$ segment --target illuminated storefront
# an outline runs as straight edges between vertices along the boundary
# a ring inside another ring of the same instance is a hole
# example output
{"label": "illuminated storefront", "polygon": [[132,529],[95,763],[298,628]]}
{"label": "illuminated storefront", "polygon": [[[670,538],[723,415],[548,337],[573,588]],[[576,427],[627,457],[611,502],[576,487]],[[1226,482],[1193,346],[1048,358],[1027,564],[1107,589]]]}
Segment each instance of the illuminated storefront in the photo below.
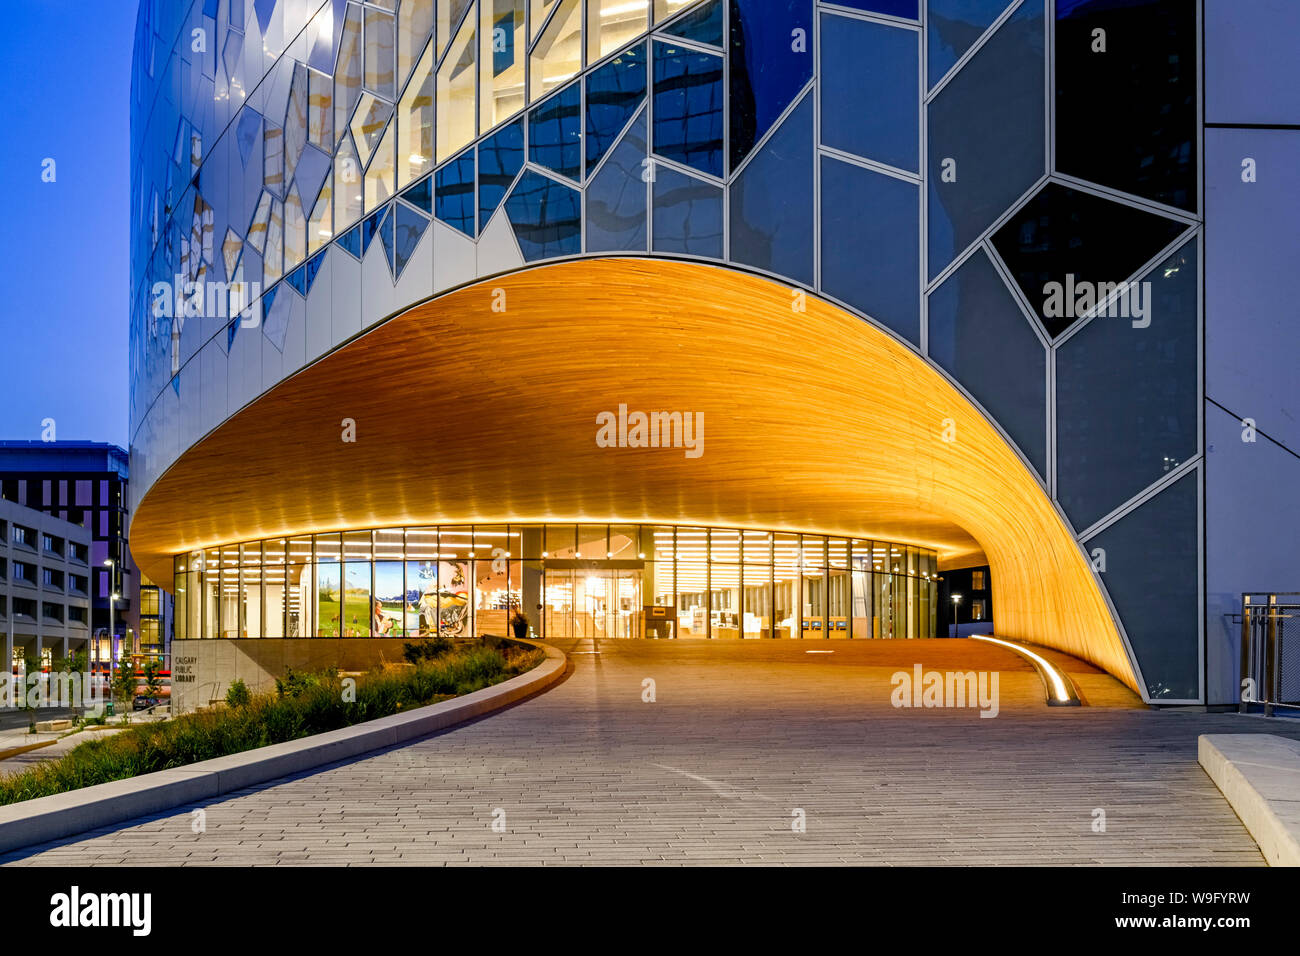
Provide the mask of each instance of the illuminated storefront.
{"label": "illuminated storefront", "polygon": [[175,560],[178,638],[406,638],[438,634],[454,637],[509,633],[508,617],[516,608],[525,613],[533,636],[549,638],[919,638],[935,636],[937,563],[934,551],[888,542],[754,530],[638,525],[566,525],[416,527],[338,533],[259,541],[196,552]]}

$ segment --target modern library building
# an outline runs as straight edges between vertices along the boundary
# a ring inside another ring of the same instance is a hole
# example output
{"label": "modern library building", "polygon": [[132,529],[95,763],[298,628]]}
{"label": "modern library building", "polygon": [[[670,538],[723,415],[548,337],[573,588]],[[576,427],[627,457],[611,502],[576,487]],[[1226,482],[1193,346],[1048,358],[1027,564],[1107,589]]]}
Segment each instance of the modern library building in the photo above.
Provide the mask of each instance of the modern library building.
{"label": "modern library building", "polygon": [[131,550],[144,575],[175,592],[174,653],[212,697],[245,658],[351,665],[386,640],[503,633],[518,610],[535,638],[871,640],[943,637],[952,574],[979,581],[990,632],[1074,655],[1106,670],[1156,706],[1235,702],[1240,650],[1232,618],[1244,591],[1296,590],[1300,414],[1291,377],[1300,331],[1279,281],[1297,244],[1300,104],[1290,56],[1274,37],[1296,35],[1300,14],[1274,0],[576,0],[143,0],[137,25],[132,89]]}

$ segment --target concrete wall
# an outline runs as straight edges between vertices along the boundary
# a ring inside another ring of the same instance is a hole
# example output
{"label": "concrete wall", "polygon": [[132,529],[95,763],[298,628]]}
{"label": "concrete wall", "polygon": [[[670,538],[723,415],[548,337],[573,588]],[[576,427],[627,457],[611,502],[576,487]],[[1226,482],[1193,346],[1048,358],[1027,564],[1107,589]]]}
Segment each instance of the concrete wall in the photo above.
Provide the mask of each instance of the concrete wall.
{"label": "concrete wall", "polygon": [[317,639],[236,640],[177,640],[172,645],[173,672],[171,706],[173,715],[204,706],[215,700],[224,700],[227,689],[234,680],[241,678],[253,693],[273,691],[275,679],[289,670],[314,671],[333,669],[364,671],[384,663],[404,662],[402,639]]}

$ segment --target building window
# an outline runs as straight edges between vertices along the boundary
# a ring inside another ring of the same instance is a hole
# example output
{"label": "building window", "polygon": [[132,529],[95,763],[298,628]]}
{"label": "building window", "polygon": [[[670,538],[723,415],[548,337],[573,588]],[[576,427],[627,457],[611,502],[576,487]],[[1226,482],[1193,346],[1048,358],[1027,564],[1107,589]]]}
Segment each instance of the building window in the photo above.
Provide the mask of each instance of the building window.
{"label": "building window", "polygon": [[35,584],[35,565],[30,564],[23,562],[15,561],[13,564],[13,580]]}
{"label": "building window", "polygon": [[12,602],[13,606],[13,613],[14,617],[22,617],[30,619],[34,621],[36,614],[36,603],[34,600],[18,598],[13,598]]}
{"label": "building window", "polygon": [[49,568],[42,568],[42,582],[43,586],[60,590],[64,589],[64,576],[62,572]]}
{"label": "building window", "polygon": [[971,617],[972,621],[982,621],[985,617],[985,605],[983,600],[974,600],[971,606]]}
{"label": "building window", "polygon": [[985,583],[985,572],[981,570],[972,571],[972,581],[971,586],[972,590],[984,590],[986,586]]}
{"label": "building window", "polygon": [[42,534],[42,549],[47,553],[53,554],[62,557],[64,552],[64,544],[63,539],[47,534]]}
{"label": "building window", "polygon": [[7,597],[3,595],[0,595],[0,618],[7,617]]}
{"label": "building window", "polygon": [[13,537],[12,539],[15,544],[24,546],[35,549],[35,530],[16,524],[13,527]]}
{"label": "building window", "polygon": [[74,542],[70,542],[69,547],[69,556],[71,559],[84,564],[88,562],[88,550],[85,545]]}
{"label": "building window", "polygon": [[83,575],[73,574],[69,576],[69,587],[72,592],[80,594],[88,594],[88,578]]}
{"label": "building window", "polygon": [[144,616],[155,616],[159,614],[159,590],[155,587],[140,587],[140,606],[139,613]]}
{"label": "building window", "polygon": [[87,620],[86,608],[77,606],[68,606],[68,619],[70,623],[85,625]]}
{"label": "building window", "polygon": [[0,580],[5,580],[7,577],[7,561],[0,557]]}
{"label": "building window", "polygon": [[159,622],[155,619],[142,619],[140,622],[140,643],[143,648],[155,648],[160,644],[159,633]]}
{"label": "building window", "polygon": [[64,611],[62,605],[50,602],[42,602],[42,616],[45,618],[55,620],[61,623],[64,621]]}

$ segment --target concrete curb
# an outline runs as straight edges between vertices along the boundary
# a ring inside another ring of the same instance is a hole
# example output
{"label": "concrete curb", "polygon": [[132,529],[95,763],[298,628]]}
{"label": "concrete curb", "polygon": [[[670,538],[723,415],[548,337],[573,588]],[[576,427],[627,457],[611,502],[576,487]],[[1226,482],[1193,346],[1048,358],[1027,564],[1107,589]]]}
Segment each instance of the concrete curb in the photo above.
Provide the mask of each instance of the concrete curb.
{"label": "concrete curb", "polygon": [[1300,866],[1300,741],[1269,734],[1218,734],[1198,736],[1198,761],[1219,789],[1258,845],[1268,863],[1273,866]]}
{"label": "concrete curb", "polygon": [[42,843],[197,802],[360,755],[440,731],[507,706],[553,684],[563,675],[567,662],[563,651],[540,642],[526,641],[546,651],[546,659],[535,668],[502,683],[451,700],[309,737],[204,761],[181,768],[172,769],[0,807],[0,853]]}

